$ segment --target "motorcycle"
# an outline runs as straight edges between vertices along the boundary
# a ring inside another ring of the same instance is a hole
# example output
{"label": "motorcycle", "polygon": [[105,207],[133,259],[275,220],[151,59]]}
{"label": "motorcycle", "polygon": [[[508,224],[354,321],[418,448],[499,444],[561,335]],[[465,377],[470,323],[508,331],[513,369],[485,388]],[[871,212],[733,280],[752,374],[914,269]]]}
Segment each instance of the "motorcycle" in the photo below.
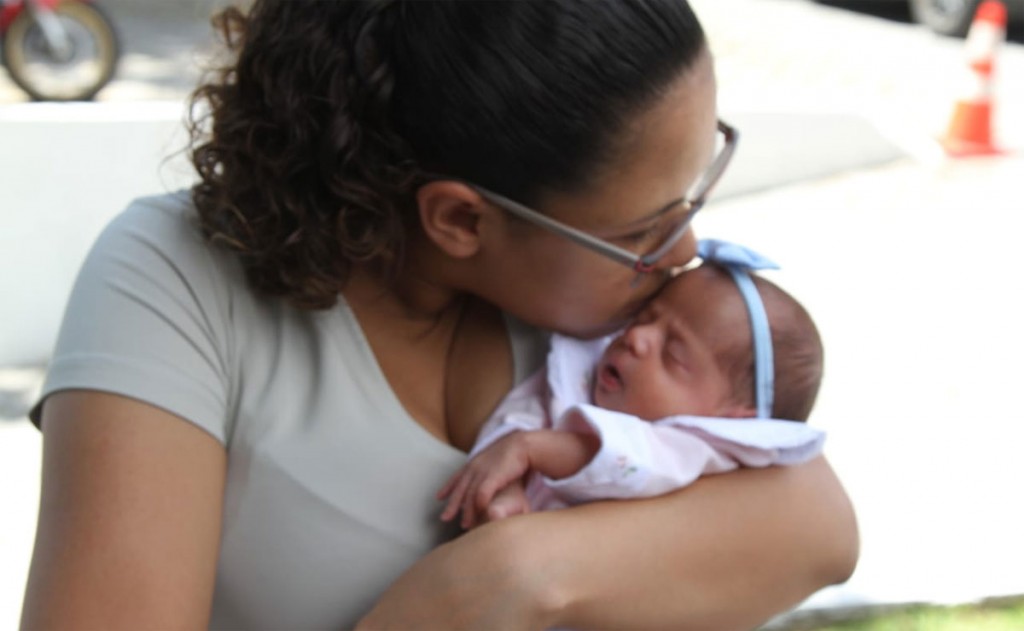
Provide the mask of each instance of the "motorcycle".
{"label": "motorcycle", "polygon": [[12,80],[35,101],[62,101],[91,100],[114,76],[120,53],[118,40],[113,23],[104,11],[92,0],[0,0],[0,44],[2,48],[2,61]]}

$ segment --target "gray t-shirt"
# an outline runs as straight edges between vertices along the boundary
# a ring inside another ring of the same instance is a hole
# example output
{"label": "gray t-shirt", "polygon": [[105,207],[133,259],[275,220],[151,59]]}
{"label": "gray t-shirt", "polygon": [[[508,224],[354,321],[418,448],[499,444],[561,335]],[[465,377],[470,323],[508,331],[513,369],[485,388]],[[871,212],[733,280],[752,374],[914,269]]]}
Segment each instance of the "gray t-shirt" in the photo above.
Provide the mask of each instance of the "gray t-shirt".
{"label": "gray t-shirt", "polygon": [[[436,490],[466,459],[466,454],[434,438],[407,414],[388,384],[351,310],[343,302],[327,311],[304,311],[252,293],[235,258],[201,240],[188,191],[138,200],[108,226],[89,253],[72,292],[41,400],[30,416],[38,423],[43,398],[56,391],[71,388],[95,389],[137,398],[187,419],[219,440],[229,452],[221,547],[211,627],[256,629],[349,628],[370,608],[378,595],[416,559],[455,533],[440,523]],[[514,356],[517,383],[543,363],[546,336],[507,318]]]}

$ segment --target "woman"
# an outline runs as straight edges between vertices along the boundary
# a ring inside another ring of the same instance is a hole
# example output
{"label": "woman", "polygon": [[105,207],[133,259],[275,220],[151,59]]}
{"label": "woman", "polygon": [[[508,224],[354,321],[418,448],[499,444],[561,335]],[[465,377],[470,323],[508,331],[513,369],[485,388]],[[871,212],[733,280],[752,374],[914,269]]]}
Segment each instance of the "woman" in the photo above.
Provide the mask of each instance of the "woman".
{"label": "woman", "polygon": [[462,463],[479,427],[504,393],[539,364],[546,329],[587,337],[620,327],[694,251],[688,220],[729,158],[731,129],[716,124],[713,68],[700,26],[685,2],[337,2],[257,0],[247,17],[228,11],[222,24],[239,57],[219,78],[196,92],[210,118],[195,121],[193,158],[201,180],[191,192],[141,200],[111,224],[92,251],[75,287],[41,402],[32,413],[44,431],[44,471],[39,530],[25,602],[24,627],[425,628],[665,627],[706,629],[750,627],[851,572],[856,556],[856,527],[845,495],[824,460],[788,470],[747,471],[700,482],[687,491],[647,501],[594,505],[497,522],[457,538],[442,527],[433,491]]}

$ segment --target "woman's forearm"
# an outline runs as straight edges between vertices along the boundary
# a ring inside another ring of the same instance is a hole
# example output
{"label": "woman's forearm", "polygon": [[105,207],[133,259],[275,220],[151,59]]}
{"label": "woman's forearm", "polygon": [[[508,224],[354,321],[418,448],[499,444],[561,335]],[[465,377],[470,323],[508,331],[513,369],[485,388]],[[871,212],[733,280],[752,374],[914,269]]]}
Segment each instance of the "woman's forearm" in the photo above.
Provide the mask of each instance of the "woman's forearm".
{"label": "woman's forearm", "polygon": [[858,545],[856,523],[847,496],[823,458],[797,467],[746,470],[704,478],[682,491],[656,498],[623,502],[604,502],[506,519],[478,528],[433,551],[398,579],[362,621],[359,629],[416,628],[476,629],[481,628],[543,629],[553,627],[601,629],[748,629],[787,609],[820,588],[847,579],[856,564]]}
{"label": "woman's forearm", "polygon": [[855,568],[858,551],[857,525],[849,500],[827,463],[821,458],[801,466],[741,471],[703,479],[688,489],[658,498],[621,503],[604,502],[536,515],[518,522],[512,545],[542,547],[527,557],[545,565],[540,569],[549,579],[547,604],[555,604],[560,610],[548,613],[559,627],[604,628],[744,629],[754,627],[776,614],[791,608],[819,588],[846,580]]}

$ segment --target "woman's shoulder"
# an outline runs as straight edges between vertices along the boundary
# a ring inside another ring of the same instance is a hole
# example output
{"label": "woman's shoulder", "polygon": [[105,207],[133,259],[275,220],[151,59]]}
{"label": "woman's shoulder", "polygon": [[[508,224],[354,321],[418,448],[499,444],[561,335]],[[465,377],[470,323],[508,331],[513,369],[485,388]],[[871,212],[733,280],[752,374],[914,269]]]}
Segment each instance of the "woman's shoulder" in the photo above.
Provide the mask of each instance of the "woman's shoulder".
{"label": "woman's shoulder", "polygon": [[176,249],[202,251],[214,251],[204,239],[198,221],[198,215],[189,190],[183,189],[176,191],[137,198],[131,201],[128,206],[111,220],[104,231],[104,238],[109,234],[119,237],[149,243],[164,250]]}
{"label": "woman's shoulder", "polygon": [[237,330],[233,313],[248,311],[235,305],[238,295],[244,292],[244,275],[228,254],[215,251],[202,237],[188,191],[137,199],[111,220],[99,235],[82,265],[70,295],[40,403],[33,411],[33,418],[38,420],[42,401],[50,393],[66,389],[98,390],[130,397],[170,411],[210,432],[223,442],[226,435],[225,420],[230,399]]}
{"label": "woman's shoulder", "polygon": [[209,285],[224,297],[238,290],[246,291],[245,280],[239,262],[230,252],[211,243],[205,239],[200,228],[198,215],[189,190],[182,190],[137,198],[110,221],[98,238],[93,250],[95,255],[120,257],[122,264],[132,265],[143,276],[170,275],[191,285]]}

